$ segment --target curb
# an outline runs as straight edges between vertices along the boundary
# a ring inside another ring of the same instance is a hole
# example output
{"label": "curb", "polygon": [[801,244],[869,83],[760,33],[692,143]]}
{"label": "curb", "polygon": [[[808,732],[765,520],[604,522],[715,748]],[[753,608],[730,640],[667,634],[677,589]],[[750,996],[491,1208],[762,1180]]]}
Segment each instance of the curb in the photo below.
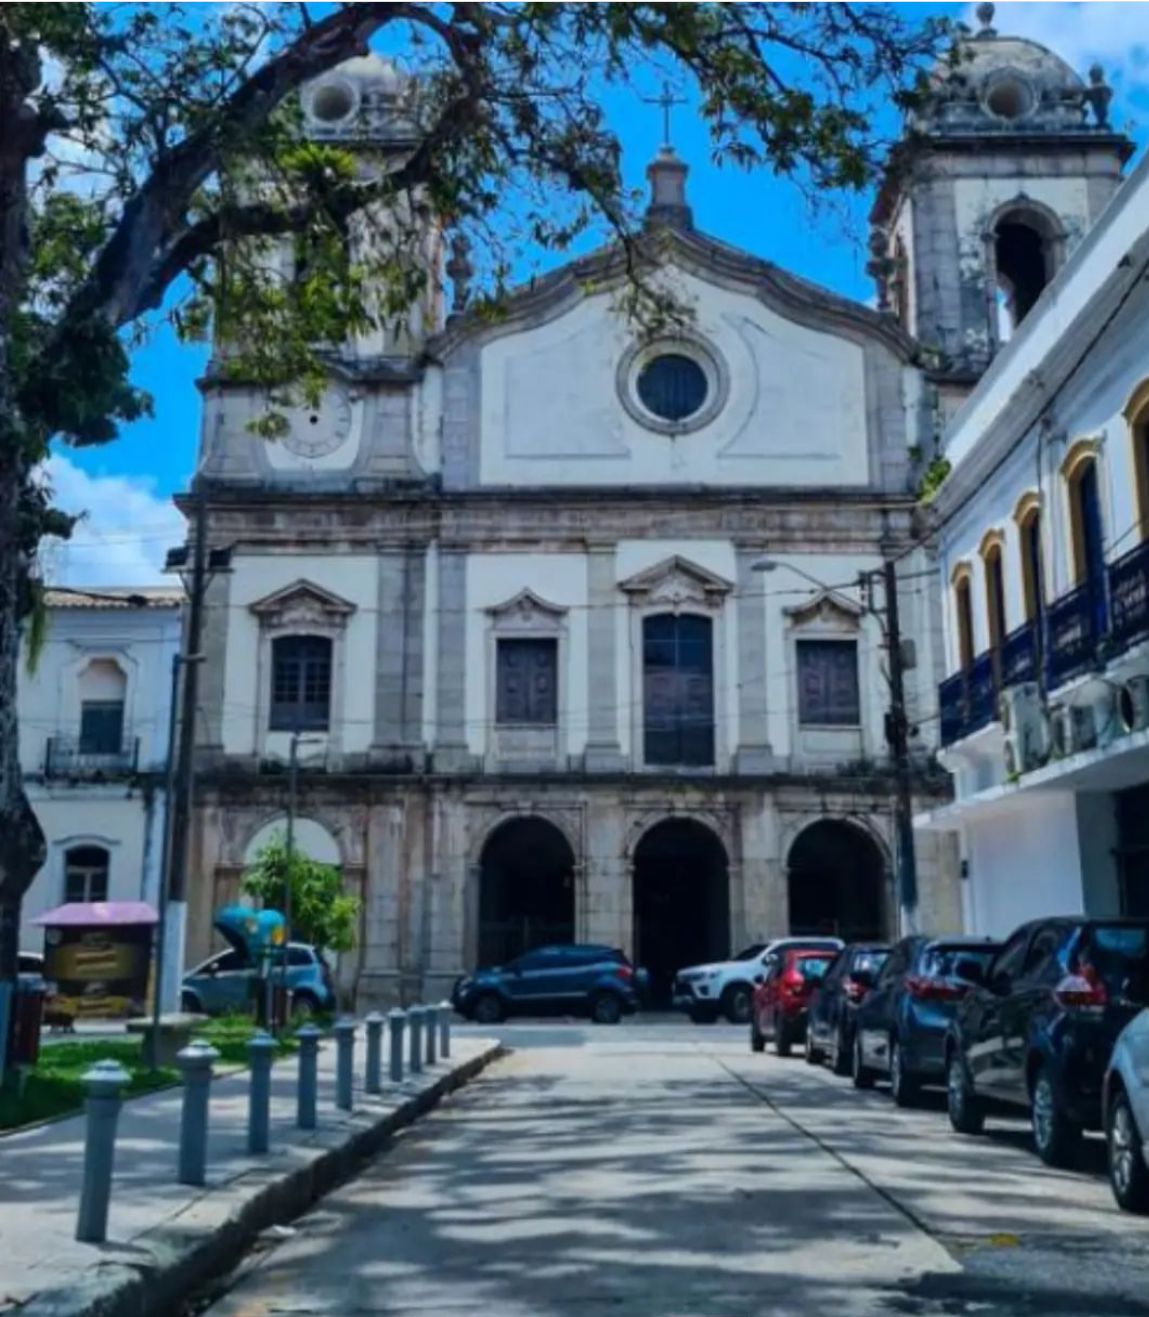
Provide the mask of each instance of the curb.
{"label": "curb", "polygon": [[[285,1169],[260,1168],[207,1193],[178,1216],[132,1240],[132,1250],[149,1256],[131,1264],[119,1260],[95,1264],[70,1284],[38,1293],[17,1310],[21,1317],[150,1317],[177,1312],[180,1304],[234,1266],[262,1231],[300,1215],[382,1150],[392,1136],[438,1105],[443,1097],[466,1084],[507,1051],[500,1043],[492,1044],[377,1120],[361,1110],[353,1115],[359,1127],[340,1130],[338,1141],[330,1146],[312,1145],[304,1151],[316,1153],[305,1164]],[[236,1198],[218,1224],[195,1220],[197,1213],[222,1199]]]}

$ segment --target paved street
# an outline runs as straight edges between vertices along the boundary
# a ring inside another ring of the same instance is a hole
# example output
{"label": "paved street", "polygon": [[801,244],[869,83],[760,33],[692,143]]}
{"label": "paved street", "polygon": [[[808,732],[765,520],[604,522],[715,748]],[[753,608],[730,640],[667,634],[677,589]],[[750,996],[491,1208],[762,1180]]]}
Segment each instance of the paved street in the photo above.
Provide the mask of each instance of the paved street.
{"label": "paved street", "polygon": [[615,1030],[545,1023],[504,1027],[505,1039],[516,1051],[402,1137],[392,1152],[298,1223],[296,1236],[263,1255],[210,1310],[214,1317],[269,1317],[273,1314],[489,1314],[493,1317],[675,1317],[787,1314],[1111,1314],[1149,1312],[1149,1226],[1114,1210],[1097,1155],[1084,1175],[1046,1171],[1027,1149],[1022,1125],[995,1122],[987,1138],[966,1141],[950,1134],[940,1098],[924,1111],[897,1112],[883,1092],[860,1094],[827,1071],[749,1054],[743,1030],[629,1023]]}

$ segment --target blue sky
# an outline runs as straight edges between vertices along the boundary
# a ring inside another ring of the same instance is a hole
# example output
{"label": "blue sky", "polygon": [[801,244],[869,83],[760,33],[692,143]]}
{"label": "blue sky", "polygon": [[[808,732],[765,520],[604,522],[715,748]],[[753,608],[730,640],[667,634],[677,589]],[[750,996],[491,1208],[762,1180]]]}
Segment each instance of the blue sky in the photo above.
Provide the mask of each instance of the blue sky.
{"label": "blue sky", "polygon": [[[114,444],[82,451],[62,450],[50,462],[50,472],[61,506],[88,514],[71,544],[48,558],[51,574],[76,584],[142,584],[155,579],[166,547],[182,539],[182,522],[169,501],[172,493],[186,487],[194,466],[200,414],[195,381],[204,366],[205,352],[177,344],[170,330],[161,327],[135,355],[134,379],[155,398],[155,417],[128,427]],[[837,200],[813,213],[799,191],[788,180],[712,165],[706,128],[691,106],[676,109],[672,131],[677,150],[690,166],[689,193],[697,228],[852,297],[868,301],[874,290],[864,271],[868,197]],[[1114,119],[1144,145],[1149,117],[1149,3],[1009,3],[997,5],[997,30],[1031,37],[1049,45],[1083,73],[1094,59],[1101,61],[1117,93]],[[616,94],[607,105],[624,147],[624,165],[633,186],[644,186],[643,171],[661,142],[661,113],[627,93]],[[943,12],[970,20],[971,5],[918,4],[914,15]],[[652,74],[651,95],[658,89]]]}

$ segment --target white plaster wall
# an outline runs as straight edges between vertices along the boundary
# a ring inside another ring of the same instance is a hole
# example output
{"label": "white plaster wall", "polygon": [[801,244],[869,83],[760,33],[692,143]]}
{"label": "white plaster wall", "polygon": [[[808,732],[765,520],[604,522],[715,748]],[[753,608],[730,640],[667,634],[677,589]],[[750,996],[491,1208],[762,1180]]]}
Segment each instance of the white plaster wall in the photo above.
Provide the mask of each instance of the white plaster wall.
{"label": "white plaster wall", "polygon": [[587,629],[588,582],[585,556],[578,554],[504,554],[490,553],[468,555],[466,585],[467,608],[465,717],[467,746],[478,755],[494,747],[488,744],[496,712],[489,698],[492,687],[488,641],[490,621],[487,609],[507,602],[526,588],[545,600],[568,610],[565,616],[564,672],[560,677],[560,698],[565,697],[565,708],[560,708],[560,725],[566,730],[565,753],[578,754],[586,745],[588,726]]}
{"label": "white plaster wall", "polygon": [[[338,866],[342,865],[342,856],[337,843],[328,830],[319,822],[305,816],[296,816],[293,827],[293,847],[295,851],[321,863]],[[245,867],[254,863],[260,851],[276,838],[283,839],[286,834],[287,816],[282,816],[268,823],[258,830],[246,847],[243,860]]]}
{"label": "white plaster wall", "polygon": [[[343,704],[338,730],[340,750],[353,753],[365,750],[373,741],[378,599],[378,560],[372,555],[245,554],[234,558],[229,593],[222,730],[225,753],[287,755],[289,735],[267,732],[266,686],[271,674],[260,672],[260,627],[250,605],[302,580],[310,582],[356,606],[342,635],[343,663],[337,656],[334,681],[342,691],[333,690],[333,713]],[[325,738],[321,734],[307,733],[312,753],[319,753]]]}
{"label": "white plaster wall", "polygon": [[124,737],[139,737],[139,764],[142,769],[160,769],[166,761],[172,661],[180,646],[181,610],[177,607],[140,609],[50,608],[47,640],[33,674],[22,661],[18,673],[18,706],[20,725],[20,763],[25,774],[42,773],[50,736],[78,737],[80,726],[80,673],[91,660],[113,659],[126,674]]}
{"label": "white plaster wall", "polygon": [[969,865],[967,907],[971,933],[1003,938],[1024,921],[1044,915],[1082,913],[1084,909],[1079,854],[1078,818],[1072,792],[1030,792],[994,813],[985,813],[965,824],[965,855]]}
{"label": "white plaster wall", "polygon": [[730,399],[709,425],[677,438],[649,430],[626,413],[616,390],[616,370],[633,334],[609,293],[586,299],[548,324],[496,338],[482,350],[481,482],[489,484],[609,485],[681,483],[791,485],[862,485],[869,481],[863,348],[852,341],[790,322],[753,299],[675,271],[672,286],[695,315],[694,330],[715,345],[726,361],[730,378]]}
{"label": "white plaster wall", "polygon": [[[20,942],[21,949],[43,951],[43,931],[32,924],[32,919],[64,902],[64,853],[74,846],[99,845],[109,852],[109,901],[148,900],[155,904],[159,861],[156,826],[153,820],[152,846],[146,846],[148,819],[142,794],[123,787],[88,787],[82,791],[71,788],[31,785],[28,794],[46,836],[48,851],[46,863],[35,878],[22,903]],[[157,801],[156,814],[163,813]]]}

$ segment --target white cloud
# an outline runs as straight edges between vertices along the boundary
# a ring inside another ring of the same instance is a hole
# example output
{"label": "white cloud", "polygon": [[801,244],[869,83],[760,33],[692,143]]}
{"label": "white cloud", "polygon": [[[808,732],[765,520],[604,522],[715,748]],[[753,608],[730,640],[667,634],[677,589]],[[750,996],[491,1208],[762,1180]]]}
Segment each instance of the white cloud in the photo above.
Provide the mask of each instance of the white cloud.
{"label": "white cloud", "polygon": [[64,455],[56,453],[44,465],[45,475],[54,493],[54,504],[70,514],[85,514],[68,542],[47,541],[42,552],[45,574],[52,583],[91,586],[162,584],[161,571],[167,549],[185,540],[185,522],[170,500],[157,495],[151,478],[91,475]]}

